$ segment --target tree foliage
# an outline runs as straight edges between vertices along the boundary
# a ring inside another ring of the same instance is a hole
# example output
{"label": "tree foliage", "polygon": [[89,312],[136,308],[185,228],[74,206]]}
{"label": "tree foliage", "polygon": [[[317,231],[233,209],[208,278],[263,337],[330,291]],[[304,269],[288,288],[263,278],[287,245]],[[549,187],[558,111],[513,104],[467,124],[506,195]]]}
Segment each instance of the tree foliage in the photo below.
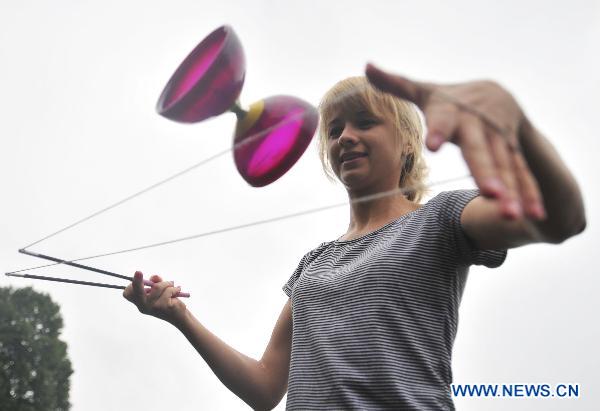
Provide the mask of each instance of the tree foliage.
{"label": "tree foliage", "polygon": [[70,377],[73,372],[67,353],[67,344],[59,339],[63,323],[59,306],[46,294],[36,292],[31,287],[16,289],[9,287],[0,287],[0,410],[10,411],[67,410],[70,406],[69,399]]}

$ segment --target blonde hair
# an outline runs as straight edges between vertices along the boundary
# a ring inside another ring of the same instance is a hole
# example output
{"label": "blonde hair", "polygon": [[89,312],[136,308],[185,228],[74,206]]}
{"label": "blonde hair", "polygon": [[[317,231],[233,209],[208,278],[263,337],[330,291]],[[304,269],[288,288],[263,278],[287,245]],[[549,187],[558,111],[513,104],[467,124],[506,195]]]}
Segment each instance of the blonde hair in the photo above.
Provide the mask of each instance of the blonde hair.
{"label": "blonde hair", "polygon": [[331,160],[328,155],[328,126],[333,116],[341,110],[344,113],[356,113],[362,110],[366,110],[373,115],[380,118],[386,118],[392,122],[397,143],[405,146],[402,171],[399,183],[399,188],[406,188],[405,194],[408,200],[418,203],[427,191],[424,183],[427,173],[427,168],[423,155],[423,124],[414,104],[378,90],[373,87],[365,77],[350,77],[335,84],[324,96],[319,105],[320,122],[319,126],[318,149],[321,162],[328,178],[336,180],[331,165]]}

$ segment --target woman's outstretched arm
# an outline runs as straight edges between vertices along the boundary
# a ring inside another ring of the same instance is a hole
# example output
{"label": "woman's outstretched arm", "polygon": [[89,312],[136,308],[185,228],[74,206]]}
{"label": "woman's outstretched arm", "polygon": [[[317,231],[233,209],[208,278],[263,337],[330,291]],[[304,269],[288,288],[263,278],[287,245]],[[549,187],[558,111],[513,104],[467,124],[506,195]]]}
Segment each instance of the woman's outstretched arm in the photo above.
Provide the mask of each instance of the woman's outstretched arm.
{"label": "woman's outstretched arm", "polygon": [[292,334],[292,325],[291,306],[289,300],[285,305],[274,328],[270,341],[261,359],[255,360],[239,352],[225,343],[200,323],[186,307],[184,303],[174,296],[180,289],[156,276],[150,277],[154,284],[148,296],[144,290],[142,273],[136,272],[134,280],[123,293],[126,298],[137,306],[140,312],[160,318],[172,324],[180,330],[225,386],[241,399],[254,409],[272,409],[279,403],[287,390]]}
{"label": "woman's outstretched arm", "polygon": [[531,123],[511,94],[498,84],[490,81],[479,81],[450,85],[416,82],[403,77],[384,72],[372,66],[368,66],[366,74],[370,81],[382,90],[411,101],[418,105],[425,115],[428,130],[426,144],[432,150],[437,150],[444,142],[449,141],[459,146],[463,156],[483,196],[473,200],[464,209],[461,220],[464,230],[478,247],[490,249],[504,249],[535,242],[558,243],[584,230],[586,222],[582,195],[574,178],[552,145]]}
{"label": "woman's outstretched arm", "polygon": [[560,243],[584,230],[586,225],[586,220],[582,196],[578,184],[556,150],[547,139],[526,120],[519,137],[523,155],[534,177],[538,183],[546,212],[546,217],[541,220],[529,219],[523,216],[511,220],[503,218],[498,210],[498,202],[484,197],[477,197],[466,206],[461,217],[461,223],[466,233],[480,249],[507,249],[535,242]]}

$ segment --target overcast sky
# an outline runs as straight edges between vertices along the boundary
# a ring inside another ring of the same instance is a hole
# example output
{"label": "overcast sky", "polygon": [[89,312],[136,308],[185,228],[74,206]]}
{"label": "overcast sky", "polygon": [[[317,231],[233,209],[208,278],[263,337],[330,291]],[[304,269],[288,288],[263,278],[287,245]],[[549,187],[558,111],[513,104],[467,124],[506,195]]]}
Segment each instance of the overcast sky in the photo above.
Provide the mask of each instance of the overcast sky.
{"label": "overcast sky", "polygon": [[[2,272],[44,263],[17,253],[18,249],[84,216],[230,146],[236,118],[231,113],[193,126],[175,123],[157,115],[154,108],[160,92],[180,62],[204,36],[223,23],[232,25],[243,44],[247,61],[246,81],[241,97],[243,106],[275,93],[295,95],[315,104],[328,87],[346,76],[360,75],[367,60],[414,78],[442,82],[491,78],[511,89],[532,120],[548,136],[579,181],[586,200],[588,227],[583,234],[560,245],[537,245],[509,251],[507,262],[498,269],[473,268],[465,291],[453,357],[454,383],[580,383],[582,397],[576,400],[536,399],[455,399],[459,410],[591,410],[600,406],[599,300],[600,273],[596,265],[598,201],[598,118],[600,2],[496,1],[251,1],[36,1],[0,2],[0,172],[2,195],[0,205],[0,259]],[[0,285],[33,286],[60,304],[65,323],[64,333],[73,367],[71,398],[74,410],[248,409],[222,385],[180,333],[165,322],[139,314],[117,291],[1,277]],[[286,297],[281,289],[305,252],[346,232],[348,207],[145,251],[90,260],[89,264],[130,275],[136,270],[164,275],[193,293],[186,305],[207,327],[242,353],[260,358]],[[262,189],[250,188],[237,173],[230,154],[125,205],[36,246],[31,250],[70,259],[176,238],[346,200],[342,186],[329,183],[322,171],[313,145],[291,171],[275,183]],[[467,172],[457,149],[449,145],[436,154],[428,154],[431,182]],[[40,274],[118,283],[110,278],[60,266],[35,271]],[[474,186],[468,179],[456,184],[434,187],[434,191]]]}

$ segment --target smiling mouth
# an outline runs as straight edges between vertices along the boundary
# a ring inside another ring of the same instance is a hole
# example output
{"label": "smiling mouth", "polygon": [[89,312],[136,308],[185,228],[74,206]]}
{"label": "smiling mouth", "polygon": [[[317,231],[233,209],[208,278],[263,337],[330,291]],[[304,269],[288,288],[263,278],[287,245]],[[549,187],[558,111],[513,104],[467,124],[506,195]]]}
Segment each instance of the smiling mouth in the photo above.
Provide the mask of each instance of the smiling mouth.
{"label": "smiling mouth", "polygon": [[349,153],[342,156],[340,162],[342,164],[344,164],[352,162],[365,157],[368,155],[365,153]]}

